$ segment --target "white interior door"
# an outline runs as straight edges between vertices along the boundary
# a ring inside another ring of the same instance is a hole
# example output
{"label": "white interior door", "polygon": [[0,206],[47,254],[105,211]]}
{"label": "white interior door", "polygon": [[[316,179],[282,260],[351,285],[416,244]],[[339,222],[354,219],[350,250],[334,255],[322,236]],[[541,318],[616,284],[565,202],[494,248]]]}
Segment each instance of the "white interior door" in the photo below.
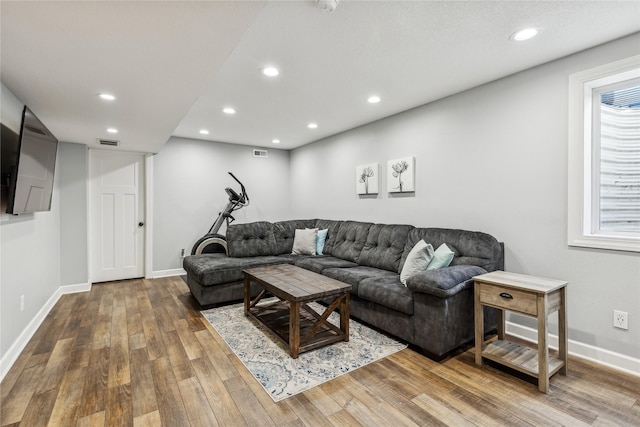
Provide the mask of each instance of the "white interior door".
{"label": "white interior door", "polygon": [[144,222],[145,218],[144,201],[144,156],[139,154],[111,151],[91,150],[90,155],[90,207],[91,229],[91,282],[97,282],[119,280],[144,276]]}

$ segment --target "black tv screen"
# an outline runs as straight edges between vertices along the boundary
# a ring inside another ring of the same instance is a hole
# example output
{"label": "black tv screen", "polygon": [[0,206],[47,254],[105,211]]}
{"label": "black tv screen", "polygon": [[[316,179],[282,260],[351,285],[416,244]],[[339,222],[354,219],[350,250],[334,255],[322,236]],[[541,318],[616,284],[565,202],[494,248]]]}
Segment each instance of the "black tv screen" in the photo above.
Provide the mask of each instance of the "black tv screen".
{"label": "black tv screen", "polygon": [[2,185],[8,185],[7,208],[7,213],[20,214],[51,210],[51,206],[58,141],[55,137],[37,117],[25,106],[23,110],[22,119],[19,137],[15,138],[16,134],[2,125]]}

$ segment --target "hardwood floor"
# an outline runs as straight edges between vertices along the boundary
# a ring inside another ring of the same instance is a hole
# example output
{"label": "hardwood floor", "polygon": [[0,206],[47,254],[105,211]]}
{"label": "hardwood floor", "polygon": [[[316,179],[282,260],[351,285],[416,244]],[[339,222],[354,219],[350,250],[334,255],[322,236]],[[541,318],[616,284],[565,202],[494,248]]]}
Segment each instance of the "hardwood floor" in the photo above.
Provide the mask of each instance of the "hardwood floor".
{"label": "hardwood floor", "polygon": [[62,296],[0,385],[1,426],[318,426],[535,425],[640,425],[640,378],[570,357],[568,376],[552,376],[549,395],[539,393],[536,386],[491,367],[477,368],[471,349],[438,364],[409,348],[281,402],[275,404],[217,334],[199,314],[197,305],[182,280],[177,278],[134,280],[93,285],[91,292]]}

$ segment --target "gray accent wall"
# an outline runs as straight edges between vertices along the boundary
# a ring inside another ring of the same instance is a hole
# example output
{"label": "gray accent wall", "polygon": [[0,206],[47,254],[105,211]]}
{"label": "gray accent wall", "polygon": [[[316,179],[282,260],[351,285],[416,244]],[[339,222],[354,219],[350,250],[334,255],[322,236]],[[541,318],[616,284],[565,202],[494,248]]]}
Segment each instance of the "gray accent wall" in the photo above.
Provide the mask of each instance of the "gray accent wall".
{"label": "gray accent wall", "polygon": [[[4,358],[11,347],[62,285],[79,285],[88,283],[87,242],[87,194],[86,190],[87,174],[86,145],[60,142],[58,148],[51,211],[15,216],[4,213],[4,205],[0,219],[0,359]],[[6,86],[2,83],[2,122],[19,131],[20,121],[23,105]],[[20,310],[20,298],[24,295],[24,310]]]}
{"label": "gray accent wall", "polygon": [[[640,358],[640,253],[574,248],[567,246],[568,80],[570,74],[640,53],[640,35],[636,34],[493,82],[294,150],[291,155],[291,186],[293,217],[345,219],[387,223],[407,223],[422,227],[452,227],[488,232],[505,243],[506,271],[569,280],[568,297],[569,339],[636,358]],[[399,195],[387,194],[387,161],[408,156],[416,157],[415,193]],[[381,163],[380,193],[376,196],[357,196],[355,185],[355,166],[375,162]],[[615,308],[629,313],[629,331],[612,328],[612,313]],[[536,327],[529,319],[513,315],[510,320],[527,326]],[[557,320],[555,313],[550,318],[554,334]]]}
{"label": "gray accent wall", "polygon": [[61,142],[58,148],[58,155],[56,169],[56,175],[59,180],[60,216],[60,285],[74,285],[89,283],[88,273],[87,220],[87,210],[88,154],[87,145]]}
{"label": "gray accent wall", "polygon": [[[1,359],[49,299],[60,286],[60,214],[59,177],[55,175],[51,211],[20,215],[0,214],[0,357]],[[18,132],[23,105],[8,88],[2,84],[2,122],[14,126],[17,118]],[[21,310],[21,299],[24,295],[24,310]]]}
{"label": "gray accent wall", "polygon": [[[289,175],[289,152],[268,147],[268,158],[253,158],[252,147],[191,139],[172,137],[158,154],[153,157],[153,272],[182,268],[180,249],[185,248],[188,255],[197,240],[208,232],[220,211],[226,206],[228,199],[225,188],[230,187],[239,192],[239,186],[226,172],[231,171],[245,185],[251,204],[233,214],[238,223],[262,220],[274,221],[291,218]],[[225,226],[219,231],[224,234]]]}

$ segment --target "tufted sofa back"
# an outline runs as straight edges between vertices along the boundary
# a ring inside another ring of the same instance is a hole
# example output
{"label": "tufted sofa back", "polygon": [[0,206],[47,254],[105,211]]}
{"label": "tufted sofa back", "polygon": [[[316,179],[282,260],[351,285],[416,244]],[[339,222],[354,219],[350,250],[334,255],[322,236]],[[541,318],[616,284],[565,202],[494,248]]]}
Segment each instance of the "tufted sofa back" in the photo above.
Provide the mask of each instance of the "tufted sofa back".
{"label": "tufted sofa back", "polygon": [[329,255],[346,260],[358,263],[358,259],[366,241],[369,229],[373,224],[364,222],[350,221],[342,221],[335,236],[330,236],[331,229],[327,238],[331,240],[329,247],[325,247],[324,254]]}
{"label": "tufted sofa back", "polygon": [[369,229],[366,241],[359,258],[358,263],[362,265],[379,268],[395,272],[399,271],[399,267],[409,232],[415,227],[408,225],[396,225],[374,224]]}
{"label": "tufted sofa back", "polygon": [[231,224],[227,230],[228,256],[233,257],[245,257],[290,254],[296,229],[309,228],[329,229],[323,254],[358,263],[364,266],[374,267],[396,272],[400,272],[409,253],[418,240],[422,239],[436,248],[443,243],[447,244],[455,255],[451,265],[476,265],[488,271],[503,269],[503,247],[494,237],[486,233],[452,229],[434,228],[415,228],[410,225],[398,225],[376,224],[355,221],[311,220],[294,220],[272,223],[264,221],[242,224]]}
{"label": "tufted sofa back", "polygon": [[272,255],[276,254],[277,244],[273,229],[274,227],[272,223],[263,221],[244,224],[233,224],[229,226],[226,233],[228,254],[231,257],[246,257]]}
{"label": "tufted sofa back", "polygon": [[335,243],[337,239],[336,238],[342,221],[318,219],[315,226],[318,230],[327,229],[328,231],[323,252],[323,254],[327,254],[331,253]]}

